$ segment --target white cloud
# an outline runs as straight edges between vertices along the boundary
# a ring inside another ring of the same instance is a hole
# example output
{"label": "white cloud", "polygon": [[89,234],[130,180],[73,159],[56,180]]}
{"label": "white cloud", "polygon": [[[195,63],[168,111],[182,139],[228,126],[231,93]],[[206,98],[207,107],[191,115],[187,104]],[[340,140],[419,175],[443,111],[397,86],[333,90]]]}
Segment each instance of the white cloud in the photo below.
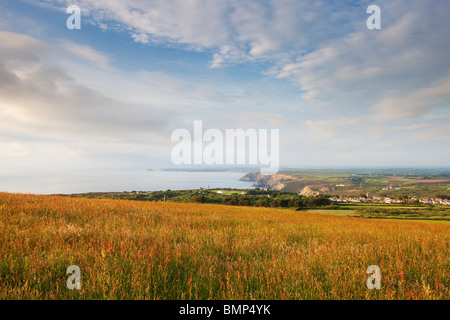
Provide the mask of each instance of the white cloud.
{"label": "white cloud", "polygon": [[150,42],[149,38],[147,34],[140,33],[138,34],[132,34],[132,38],[133,38],[135,42],[146,44],[148,44]]}

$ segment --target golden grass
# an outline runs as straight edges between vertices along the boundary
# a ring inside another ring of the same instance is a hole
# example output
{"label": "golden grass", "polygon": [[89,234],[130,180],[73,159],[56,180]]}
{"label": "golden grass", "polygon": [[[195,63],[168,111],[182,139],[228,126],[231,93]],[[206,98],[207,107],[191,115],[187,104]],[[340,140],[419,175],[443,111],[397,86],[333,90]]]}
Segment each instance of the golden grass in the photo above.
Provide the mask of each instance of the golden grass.
{"label": "golden grass", "polygon": [[[54,196],[21,195],[0,193],[0,299],[450,299],[449,282],[450,264],[449,255],[450,225],[402,221],[388,221],[273,209],[200,204],[158,203],[117,200],[95,200]],[[366,286],[368,265],[379,265],[382,272],[382,290],[368,290]],[[69,265],[77,265],[81,268],[82,290],[69,290],[66,286],[67,277],[66,270]]]}

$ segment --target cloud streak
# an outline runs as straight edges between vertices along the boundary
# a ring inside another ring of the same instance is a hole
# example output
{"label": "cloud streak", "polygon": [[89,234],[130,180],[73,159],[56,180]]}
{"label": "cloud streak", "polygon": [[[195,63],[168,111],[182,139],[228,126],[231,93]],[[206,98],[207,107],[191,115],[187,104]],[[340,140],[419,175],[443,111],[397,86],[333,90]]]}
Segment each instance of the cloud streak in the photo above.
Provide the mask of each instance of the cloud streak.
{"label": "cloud streak", "polygon": [[407,118],[421,116],[428,113],[440,102],[445,99],[450,97],[450,76],[445,79],[440,81],[429,87],[417,90],[401,98],[391,98],[383,99],[370,108],[377,113],[373,119],[380,121]]}

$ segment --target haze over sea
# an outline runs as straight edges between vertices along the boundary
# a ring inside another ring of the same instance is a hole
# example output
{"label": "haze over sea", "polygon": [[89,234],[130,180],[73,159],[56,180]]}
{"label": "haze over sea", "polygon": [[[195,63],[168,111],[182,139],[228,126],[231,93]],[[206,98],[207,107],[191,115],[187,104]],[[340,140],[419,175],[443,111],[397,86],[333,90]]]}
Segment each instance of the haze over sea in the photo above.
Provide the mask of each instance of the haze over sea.
{"label": "haze over sea", "polygon": [[128,170],[118,171],[97,171],[91,172],[71,170],[63,171],[59,169],[57,171],[49,169],[44,171],[37,171],[20,169],[0,169],[0,192],[9,192],[43,194],[64,194],[94,192],[146,191],[196,189],[201,188],[252,188],[252,182],[238,181],[246,173],[240,172],[200,172],[166,171],[157,170],[153,171],[139,170],[132,171]]}

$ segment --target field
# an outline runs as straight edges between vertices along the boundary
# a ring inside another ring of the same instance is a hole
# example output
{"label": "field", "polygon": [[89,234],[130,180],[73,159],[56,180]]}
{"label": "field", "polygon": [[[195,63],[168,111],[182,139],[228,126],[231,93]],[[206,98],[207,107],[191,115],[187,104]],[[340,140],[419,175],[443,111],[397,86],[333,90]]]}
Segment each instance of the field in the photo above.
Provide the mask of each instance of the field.
{"label": "field", "polygon": [[[6,194],[0,192],[0,299],[450,299],[450,225],[445,223],[372,219],[290,210],[188,203],[154,202]],[[366,268],[371,265],[379,265],[382,273],[381,290],[368,290]],[[81,290],[69,290],[66,286],[68,275],[66,271],[71,264],[81,268]]]}

